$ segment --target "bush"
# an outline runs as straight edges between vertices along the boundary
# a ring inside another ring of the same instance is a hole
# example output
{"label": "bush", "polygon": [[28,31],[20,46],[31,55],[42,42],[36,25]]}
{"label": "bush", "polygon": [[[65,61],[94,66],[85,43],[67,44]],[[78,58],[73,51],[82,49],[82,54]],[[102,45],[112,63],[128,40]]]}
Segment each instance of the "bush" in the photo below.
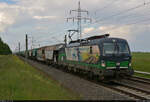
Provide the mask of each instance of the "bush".
{"label": "bush", "polygon": [[0,55],[5,55],[12,54],[12,52],[8,45],[2,41],[1,37],[0,39]]}

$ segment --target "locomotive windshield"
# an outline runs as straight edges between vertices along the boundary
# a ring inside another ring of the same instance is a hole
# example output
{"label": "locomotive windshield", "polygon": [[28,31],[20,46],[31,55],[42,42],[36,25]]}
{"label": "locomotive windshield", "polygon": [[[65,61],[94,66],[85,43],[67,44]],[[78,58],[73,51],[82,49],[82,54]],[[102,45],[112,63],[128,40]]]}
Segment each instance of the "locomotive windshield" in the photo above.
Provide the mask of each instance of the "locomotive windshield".
{"label": "locomotive windshield", "polygon": [[129,49],[127,44],[125,43],[117,43],[119,52],[119,54],[129,54]]}
{"label": "locomotive windshield", "polygon": [[107,42],[103,43],[103,53],[104,55],[108,55],[121,54],[129,54],[129,49],[127,44],[125,43],[116,43],[110,42]]}
{"label": "locomotive windshield", "polygon": [[117,51],[116,47],[114,43],[103,43],[104,54],[115,54]]}

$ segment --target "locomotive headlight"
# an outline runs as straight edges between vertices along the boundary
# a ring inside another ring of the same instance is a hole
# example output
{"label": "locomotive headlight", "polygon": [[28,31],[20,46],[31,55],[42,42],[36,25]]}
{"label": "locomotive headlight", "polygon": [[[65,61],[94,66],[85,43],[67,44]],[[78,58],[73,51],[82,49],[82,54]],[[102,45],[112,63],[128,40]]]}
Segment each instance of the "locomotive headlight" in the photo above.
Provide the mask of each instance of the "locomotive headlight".
{"label": "locomotive headlight", "polygon": [[131,61],[129,64],[129,67],[131,67],[132,63],[131,65]]}
{"label": "locomotive headlight", "polygon": [[101,64],[102,67],[105,67],[106,65],[104,61],[102,61]]}
{"label": "locomotive headlight", "polygon": [[120,66],[120,63],[116,63],[117,66]]}

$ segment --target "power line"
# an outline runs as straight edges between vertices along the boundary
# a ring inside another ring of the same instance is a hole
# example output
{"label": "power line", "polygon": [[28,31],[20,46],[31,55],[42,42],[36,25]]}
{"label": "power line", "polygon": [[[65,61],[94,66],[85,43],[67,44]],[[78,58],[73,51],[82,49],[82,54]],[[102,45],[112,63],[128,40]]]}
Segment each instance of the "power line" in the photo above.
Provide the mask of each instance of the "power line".
{"label": "power line", "polygon": [[51,43],[56,42],[56,43],[59,42],[59,43],[64,42],[60,40],[53,36],[52,38],[51,36],[51,40],[47,39],[48,40],[37,41],[34,43],[38,43],[47,42],[53,42]]}
{"label": "power line", "polygon": [[[137,24],[141,22],[143,22],[150,21],[150,18],[146,19],[139,21],[131,23],[125,24],[124,23],[124,27],[126,25],[130,25]],[[109,30],[114,30],[118,28],[123,27],[121,26],[117,27],[114,27],[110,29],[106,29]],[[92,32],[92,33],[96,33],[100,31],[94,31],[96,32]],[[86,33],[84,34],[88,34],[90,33]],[[105,32],[104,30],[103,32]]]}
{"label": "power line", "polygon": [[112,17],[120,15],[128,12],[136,9],[142,7],[146,5],[149,5],[150,3],[150,2],[146,2],[148,3],[141,4],[136,6],[132,8],[130,8],[128,9],[115,14],[102,19],[96,21],[96,23],[102,21],[106,20]]}
{"label": "power line", "polygon": [[[46,38],[47,39],[42,39],[42,41],[35,41],[38,42],[48,41],[53,38],[53,40],[58,41],[56,42],[60,42],[60,39],[59,41],[55,39],[57,39],[55,36],[55,35],[51,36]],[[60,35],[64,34],[62,33],[58,34],[59,38],[60,36]]]}
{"label": "power line", "polygon": [[[117,21],[118,24],[122,22],[123,21],[127,23],[128,22],[130,22],[134,20],[135,21],[137,21],[138,20],[139,22],[139,18],[143,17],[141,18],[146,17],[147,17],[147,15],[143,15],[139,16],[135,15],[127,15],[122,17],[126,17],[125,19],[122,18],[118,19],[120,18],[113,20],[113,21],[111,24],[113,24],[114,21],[115,23]],[[110,22],[106,22],[104,23],[100,23],[104,25],[105,23],[105,25],[110,23]],[[127,17],[130,17],[130,19],[128,18]],[[136,18],[136,19],[135,20],[135,18]]]}
{"label": "power line", "polygon": [[[131,8],[125,10],[117,13],[113,15],[109,16],[108,17],[97,20],[94,22],[90,24],[93,24],[98,23],[98,22],[107,20],[108,19],[112,17],[119,16],[120,15],[128,12],[136,9],[142,7],[146,5],[149,5],[150,3],[150,2],[146,2],[148,3],[144,2],[144,4],[141,4]],[[84,25],[87,26],[89,25]]]}
{"label": "power line", "polygon": [[[60,33],[60,31],[55,31],[57,32],[52,32],[48,34],[36,37],[36,39],[37,39],[41,38],[39,39],[44,38],[43,40],[46,38],[47,39],[57,35],[58,36],[65,34],[63,33],[65,32]],[[48,37],[46,36],[48,35],[51,34],[53,34]]]}
{"label": "power line", "polygon": [[[111,6],[109,5],[112,5],[119,0],[112,0],[112,1],[101,8],[96,10],[95,11],[95,16],[96,16],[96,12],[99,11],[101,11],[109,7]],[[98,17],[96,17],[96,18],[97,18]]]}

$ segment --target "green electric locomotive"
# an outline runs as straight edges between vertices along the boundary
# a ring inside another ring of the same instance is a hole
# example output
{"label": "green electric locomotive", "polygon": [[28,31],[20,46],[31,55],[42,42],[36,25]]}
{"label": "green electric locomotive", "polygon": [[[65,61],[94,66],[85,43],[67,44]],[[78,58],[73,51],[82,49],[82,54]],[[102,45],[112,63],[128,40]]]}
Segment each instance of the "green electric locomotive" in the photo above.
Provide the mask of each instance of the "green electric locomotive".
{"label": "green electric locomotive", "polygon": [[76,41],[71,41],[70,43],[59,50],[58,59],[58,64],[61,65],[70,70],[72,70],[75,72],[81,72],[86,73],[92,76],[97,76],[101,79],[103,79],[109,77],[113,78],[117,76],[129,76],[133,75],[134,71],[131,66],[131,54],[129,46],[126,40],[125,39],[115,38],[109,38],[109,34],[104,34],[106,35],[99,36],[95,36],[80,40]]}

